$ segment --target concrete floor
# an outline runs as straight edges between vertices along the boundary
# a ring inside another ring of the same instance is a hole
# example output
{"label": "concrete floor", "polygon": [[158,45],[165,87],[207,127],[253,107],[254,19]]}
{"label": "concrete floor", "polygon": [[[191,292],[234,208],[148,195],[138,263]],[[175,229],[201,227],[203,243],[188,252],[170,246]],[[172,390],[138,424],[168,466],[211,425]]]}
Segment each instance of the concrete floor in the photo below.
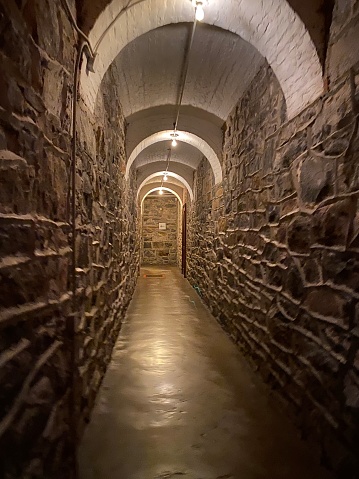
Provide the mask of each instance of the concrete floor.
{"label": "concrete floor", "polygon": [[[248,367],[234,345],[202,304],[195,292],[175,268],[145,268],[142,273],[100,392],[91,422],[87,428],[79,451],[80,479],[304,479],[328,479],[332,477],[317,465],[306,445],[298,439],[296,431],[286,418],[270,405],[266,389]],[[163,272],[164,278],[143,278],[144,273],[157,274]]]}

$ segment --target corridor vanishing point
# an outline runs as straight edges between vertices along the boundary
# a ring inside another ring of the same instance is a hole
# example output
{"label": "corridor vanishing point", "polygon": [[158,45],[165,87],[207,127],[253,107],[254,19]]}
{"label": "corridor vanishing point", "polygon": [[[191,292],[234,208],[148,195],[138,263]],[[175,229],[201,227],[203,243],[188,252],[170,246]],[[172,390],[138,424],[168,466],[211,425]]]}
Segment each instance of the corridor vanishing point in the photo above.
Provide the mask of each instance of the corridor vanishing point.
{"label": "corridor vanishing point", "polygon": [[359,479],[359,208],[359,0],[0,0],[0,479]]}

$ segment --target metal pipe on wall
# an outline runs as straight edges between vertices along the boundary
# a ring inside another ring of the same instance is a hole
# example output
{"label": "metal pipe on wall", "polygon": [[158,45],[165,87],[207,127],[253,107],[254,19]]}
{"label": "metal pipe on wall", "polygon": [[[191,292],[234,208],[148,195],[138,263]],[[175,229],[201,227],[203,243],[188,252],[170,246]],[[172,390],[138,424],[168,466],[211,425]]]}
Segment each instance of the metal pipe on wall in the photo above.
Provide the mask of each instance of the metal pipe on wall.
{"label": "metal pipe on wall", "polygon": [[62,0],[63,5],[69,16],[72,24],[79,37],[76,54],[73,77],[73,96],[71,116],[71,171],[70,169],[71,180],[69,185],[71,206],[70,205],[71,213],[68,218],[71,223],[71,236],[70,243],[72,248],[70,277],[72,297],[72,311],[67,320],[67,333],[69,337],[70,347],[70,369],[71,379],[69,409],[69,417],[70,439],[73,452],[73,479],[79,478],[77,459],[78,437],[77,396],[76,392],[77,382],[77,314],[76,287],[76,167],[77,145],[77,117],[78,93],[81,63],[83,55],[86,52],[87,62],[87,71],[94,71],[93,66],[95,55],[88,38],[81,30],[78,26],[69,6],[66,0]]}

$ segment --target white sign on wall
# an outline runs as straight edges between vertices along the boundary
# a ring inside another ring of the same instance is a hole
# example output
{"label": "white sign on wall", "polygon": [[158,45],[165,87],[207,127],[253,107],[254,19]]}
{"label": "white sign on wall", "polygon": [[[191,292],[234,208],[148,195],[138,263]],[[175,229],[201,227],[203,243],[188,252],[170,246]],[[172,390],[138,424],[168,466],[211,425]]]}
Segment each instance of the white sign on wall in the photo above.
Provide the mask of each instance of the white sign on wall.
{"label": "white sign on wall", "polygon": [[159,230],[166,230],[166,223],[159,223]]}

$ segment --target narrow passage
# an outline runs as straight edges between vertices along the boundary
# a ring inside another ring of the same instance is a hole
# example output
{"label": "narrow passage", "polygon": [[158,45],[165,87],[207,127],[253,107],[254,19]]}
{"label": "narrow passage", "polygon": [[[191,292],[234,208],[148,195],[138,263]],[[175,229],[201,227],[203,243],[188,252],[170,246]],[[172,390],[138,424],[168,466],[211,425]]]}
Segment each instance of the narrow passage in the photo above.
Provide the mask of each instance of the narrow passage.
{"label": "narrow passage", "polygon": [[[141,271],[141,276],[118,340],[94,410],[80,447],[79,458],[81,479],[305,479],[328,479],[332,477],[317,465],[305,443],[299,440],[295,429],[269,400],[267,389],[249,368],[231,341],[202,304],[196,293],[176,268],[146,268]],[[145,274],[154,276],[145,278]]]}

